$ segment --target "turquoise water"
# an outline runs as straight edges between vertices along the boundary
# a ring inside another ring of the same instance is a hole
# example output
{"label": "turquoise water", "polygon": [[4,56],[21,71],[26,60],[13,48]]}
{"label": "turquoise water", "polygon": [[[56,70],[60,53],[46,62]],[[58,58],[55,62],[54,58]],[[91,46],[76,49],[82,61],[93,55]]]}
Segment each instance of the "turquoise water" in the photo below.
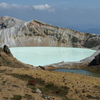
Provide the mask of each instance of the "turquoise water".
{"label": "turquoise water", "polygon": [[92,55],[95,51],[96,50],[87,49],[79,48],[75,48],[59,47],[14,47],[10,48],[11,51],[14,56],[15,57],[19,60],[27,64],[30,64],[36,66],[42,65],[41,66],[45,65],[49,65],[50,64],[62,62],[62,61],[67,62],[79,61],[83,59]]}
{"label": "turquoise water", "polygon": [[89,71],[83,70],[79,69],[81,70],[73,69],[57,69],[54,71],[65,72],[71,72],[81,74],[86,75],[90,75],[96,77],[100,77],[100,74],[94,73]]}

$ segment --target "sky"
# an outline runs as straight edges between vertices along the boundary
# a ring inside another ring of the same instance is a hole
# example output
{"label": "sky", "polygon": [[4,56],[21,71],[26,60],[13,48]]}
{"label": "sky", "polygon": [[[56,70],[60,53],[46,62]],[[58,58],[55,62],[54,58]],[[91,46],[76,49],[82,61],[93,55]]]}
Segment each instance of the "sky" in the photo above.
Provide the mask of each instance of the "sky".
{"label": "sky", "polygon": [[8,16],[12,17],[25,21],[29,21],[34,19],[38,20],[54,25],[62,27],[67,27],[65,28],[72,27],[77,29],[79,28],[83,29],[94,28],[99,28],[100,26],[100,0],[0,0],[0,17],[4,16]]}

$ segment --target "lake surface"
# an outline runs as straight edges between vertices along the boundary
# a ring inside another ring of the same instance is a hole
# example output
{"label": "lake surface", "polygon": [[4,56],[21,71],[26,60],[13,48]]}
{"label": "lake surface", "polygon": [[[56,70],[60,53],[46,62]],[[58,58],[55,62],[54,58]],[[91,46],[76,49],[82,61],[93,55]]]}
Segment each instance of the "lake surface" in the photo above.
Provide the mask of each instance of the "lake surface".
{"label": "lake surface", "polygon": [[92,55],[95,51],[96,50],[87,49],[79,48],[75,48],[59,47],[14,47],[10,48],[11,51],[14,56],[15,57],[19,60],[23,62],[23,63],[30,64],[35,66],[39,66],[39,65],[43,66],[44,65],[48,65],[50,64],[62,62],[62,61],[67,62],[79,61],[83,59]]}
{"label": "lake surface", "polygon": [[86,75],[90,75],[96,77],[100,77],[100,74],[94,73],[89,71],[83,70],[79,69],[81,70],[73,69],[57,69],[53,71],[65,72],[69,72],[81,74]]}

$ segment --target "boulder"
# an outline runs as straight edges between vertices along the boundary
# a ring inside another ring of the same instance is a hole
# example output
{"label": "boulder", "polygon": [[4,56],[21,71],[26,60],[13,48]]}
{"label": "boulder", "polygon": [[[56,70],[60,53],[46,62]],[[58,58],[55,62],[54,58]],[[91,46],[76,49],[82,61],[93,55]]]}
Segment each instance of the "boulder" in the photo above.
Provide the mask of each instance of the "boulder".
{"label": "boulder", "polygon": [[49,99],[50,97],[51,96],[43,95],[41,96],[45,99]]}
{"label": "boulder", "polygon": [[36,80],[32,80],[28,81],[28,84],[36,86],[34,85],[36,85],[38,81]]}
{"label": "boulder", "polygon": [[41,66],[38,66],[43,70],[45,70],[45,68]]}
{"label": "boulder", "polygon": [[41,94],[43,92],[39,89],[37,88],[32,92],[39,94]]}
{"label": "boulder", "polygon": [[100,65],[100,52],[99,54],[95,56],[93,60],[90,62],[88,66],[91,66]]}
{"label": "boulder", "polygon": [[4,45],[3,50],[4,52],[13,57],[13,56],[10,50],[7,45]]}

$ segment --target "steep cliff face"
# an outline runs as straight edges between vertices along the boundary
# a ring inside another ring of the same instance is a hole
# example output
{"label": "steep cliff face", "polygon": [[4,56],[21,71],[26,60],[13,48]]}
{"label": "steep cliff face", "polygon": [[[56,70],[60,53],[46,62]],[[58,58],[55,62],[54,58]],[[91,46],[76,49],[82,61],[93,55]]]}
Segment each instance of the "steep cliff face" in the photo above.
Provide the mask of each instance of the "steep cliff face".
{"label": "steep cliff face", "polygon": [[80,47],[93,48],[97,48],[98,50],[100,43],[100,36],[95,34],[83,33],[75,31],[70,29],[64,28],[53,26],[52,25],[41,22],[39,21],[33,20],[29,22],[25,22],[25,23],[21,21],[19,25],[18,24],[14,25],[14,27],[11,26],[11,27],[0,30],[0,45],[4,45],[5,44],[9,46],[55,46],[72,47]]}

